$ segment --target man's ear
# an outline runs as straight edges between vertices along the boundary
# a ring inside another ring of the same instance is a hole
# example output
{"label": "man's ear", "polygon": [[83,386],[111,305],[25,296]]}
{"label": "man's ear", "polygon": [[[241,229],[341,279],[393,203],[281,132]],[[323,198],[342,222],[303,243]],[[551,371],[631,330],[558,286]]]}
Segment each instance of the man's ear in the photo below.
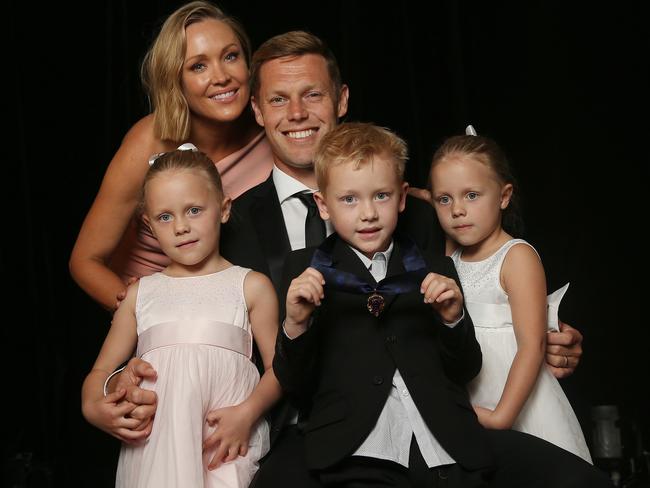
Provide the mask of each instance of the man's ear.
{"label": "man's ear", "polygon": [[262,127],[264,127],[264,121],[262,113],[258,104],[255,96],[252,96],[250,101],[255,117],[256,122]]}
{"label": "man's ear", "polygon": [[342,85],[339,95],[338,101],[337,112],[337,117],[340,118],[346,115],[348,108],[349,93],[349,89],[347,85]]}
{"label": "man's ear", "polygon": [[232,200],[229,196],[225,196],[222,202],[221,207],[221,223],[224,224],[229,220],[231,211],[232,204]]}
{"label": "man's ear", "polygon": [[513,192],[513,185],[509,183],[505,185],[504,185],[501,191],[501,196],[500,209],[505,210],[508,206],[510,202]]}
{"label": "man's ear", "polygon": [[403,182],[401,187],[401,191],[399,207],[399,211],[400,213],[404,211],[406,203],[406,197],[407,199],[409,185],[407,182]]}
{"label": "man's ear", "polygon": [[327,205],[325,201],[324,196],[320,191],[316,191],[313,195],[319,210],[320,217],[324,220],[329,220],[330,216],[328,210]]}

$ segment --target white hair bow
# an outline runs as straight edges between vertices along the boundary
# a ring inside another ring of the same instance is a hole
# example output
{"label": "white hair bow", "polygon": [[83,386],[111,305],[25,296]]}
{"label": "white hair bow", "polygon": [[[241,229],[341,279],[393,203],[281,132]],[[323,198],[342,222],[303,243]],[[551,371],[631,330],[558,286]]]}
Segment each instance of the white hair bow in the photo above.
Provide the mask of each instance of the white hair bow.
{"label": "white hair bow", "polygon": [[[194,152],[198,151],[198,149],[194,144],[190,143],[185,143],[181,145],[175,150],[185,151],[189,150]],[[151,156],[148,161],[150,166],[153,165],[156,160],[161,156],[167,153],[168,152],[160,152],[162,153],[157,153]]]}
{"label": "white hair bow", "polygon": [[465,130],[465,134],[469,136],[477,136],[477,132],[476,131],[472,125],[468,125]]}

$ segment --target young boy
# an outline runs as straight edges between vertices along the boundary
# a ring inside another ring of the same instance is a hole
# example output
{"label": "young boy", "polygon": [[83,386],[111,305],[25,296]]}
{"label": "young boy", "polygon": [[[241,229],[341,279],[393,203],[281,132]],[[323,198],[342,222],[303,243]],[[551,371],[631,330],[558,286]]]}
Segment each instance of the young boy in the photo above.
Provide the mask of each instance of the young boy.
{"label": "young boy", "polygon": [[388,130],[368,124],[350,123],[341,125],[323,137],[314,161],[319,191],[314,194],[322,218],[330,220],[336,232],[319,247],[292,252],[284,265],[286,312],[283,330],[278,335],[273,370],[285,390],[301,408],[307,465],[325,486],[349,487],[474,486],[522,486],[608,486],[607,480],[584,461],[543,441],[514,431],[486,431],[478,422],[463,386],[481,370],[481,354],[469,315],[463,309],[463,299],[452,260],[423,253],[407,238],[395,232],[399,213],[404,210],[408,184],[402,181],[407,154],[405,143]]}
{"label": "young boy", "polygon": [[482,453],[481,431],[462,386],[477,374],[481,365],[481,355],[469,316],[463,313],[463,301],[453,264],[448,258],[424,256],[405,236],[393,235],[400,212],[404,210],[408,184],[403,181],[407,145],[390,131],[371,124],[343,124],[326,136],[314,160],[319,190],[314,196],[323,219],[329,219],[336,231],[314,254],[314,248],[291,253],[285,268],[286,283],[292,279],[286,294],[286,317],[274,364],[276,374],[286,390],[310,412],[305,424],[307,461],[310,468],[322,470],[321,479],[351,469],[381,469],[373,459],[382,459],[400,475],[399,464],[408,468],[412,441],[420,448],[427,466],[447,465],[461,459],[472,470],[490,464],[489,456]]}

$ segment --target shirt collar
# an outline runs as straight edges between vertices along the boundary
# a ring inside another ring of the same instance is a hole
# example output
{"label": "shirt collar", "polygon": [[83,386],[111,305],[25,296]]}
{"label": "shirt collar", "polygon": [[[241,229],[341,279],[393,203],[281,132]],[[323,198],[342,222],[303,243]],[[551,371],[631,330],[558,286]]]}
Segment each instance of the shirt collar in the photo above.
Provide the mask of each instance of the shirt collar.
{"label": "shirt collar", "polygon": [[315,190],[308,187],[296,179],[280,170],[277,166],[274,165],[272,171],[273,182],[279,199],[280,204],[297,193],[300,192],[314,192]]}
{"label": "shirt collar", "polygon": [[370,268],[373,260],[379,255],[383,255],[385,259],[387,265],[389,261],[394,248],[394,244],[392,240],[390,244],[386,251],[380,252],[375,253],[372,260],[367,257],[357,249],[351,246],[349,246],[355,253],[359,257],[366,268]]}

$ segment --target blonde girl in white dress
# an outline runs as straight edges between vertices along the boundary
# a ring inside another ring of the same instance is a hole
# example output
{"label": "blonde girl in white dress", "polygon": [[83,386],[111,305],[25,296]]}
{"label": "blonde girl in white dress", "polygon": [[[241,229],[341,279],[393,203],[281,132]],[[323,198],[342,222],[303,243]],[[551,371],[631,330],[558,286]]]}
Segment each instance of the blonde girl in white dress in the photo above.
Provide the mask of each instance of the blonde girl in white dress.
{"label": "blonde girl in white dress", "polygon": [[[131,356],[137,344],[137,355],[147,360],[157,372],[157,378],[140,386],[157,391],[158,405],[150,436],[140,444],[123,444],[118,465],[116,485],[120,487],[247,487],[258,467],[258,460],[269,450],[268,427],[262,416],[280,396],[281,390],[271,367],[277,328],[278,305],[274,290],[267,276],[231,264],[219,254],[220,225],[228,219],[231,199],[224,197],[217,169],[206,155],[195,150],[178,150],[162,154],[154,161],[145,178],[143,193],[143,217],[172,263],[161,272],[145,277],[129,288],[126,298],[115,313],[110,330],[93,368],[85,380],[82,393],[84,415],[97,415],[103,404],[123,401],[124,390],[105,395],[101,390],[111,371]],[[252,357],[254,339],[264,363],[264,373],[261,378]],[[125,413],[136,406],[124,401]],[[139,421],[134,419],[129,428],[135,428]]]}
{"label": "blonde girl in white dress", "polygon": [[479,135],[454,136],[445,141],[434,155],[431,168],[432,199],[440,223],[448,238],[447,250],[457,266],[468,310],[472,318],[483,355],[482,371],[468,386],[471,400],[481,424],[490,429],[512,429],[538,436],[591,462],[591,458],[579,424],[570,404],[558,382],[544,365],[547,324],[547,298],[544,269],[536,251],[525,241],[513,238],[510,229],[517,224],[514,182],[506,158],[495,142]]}

